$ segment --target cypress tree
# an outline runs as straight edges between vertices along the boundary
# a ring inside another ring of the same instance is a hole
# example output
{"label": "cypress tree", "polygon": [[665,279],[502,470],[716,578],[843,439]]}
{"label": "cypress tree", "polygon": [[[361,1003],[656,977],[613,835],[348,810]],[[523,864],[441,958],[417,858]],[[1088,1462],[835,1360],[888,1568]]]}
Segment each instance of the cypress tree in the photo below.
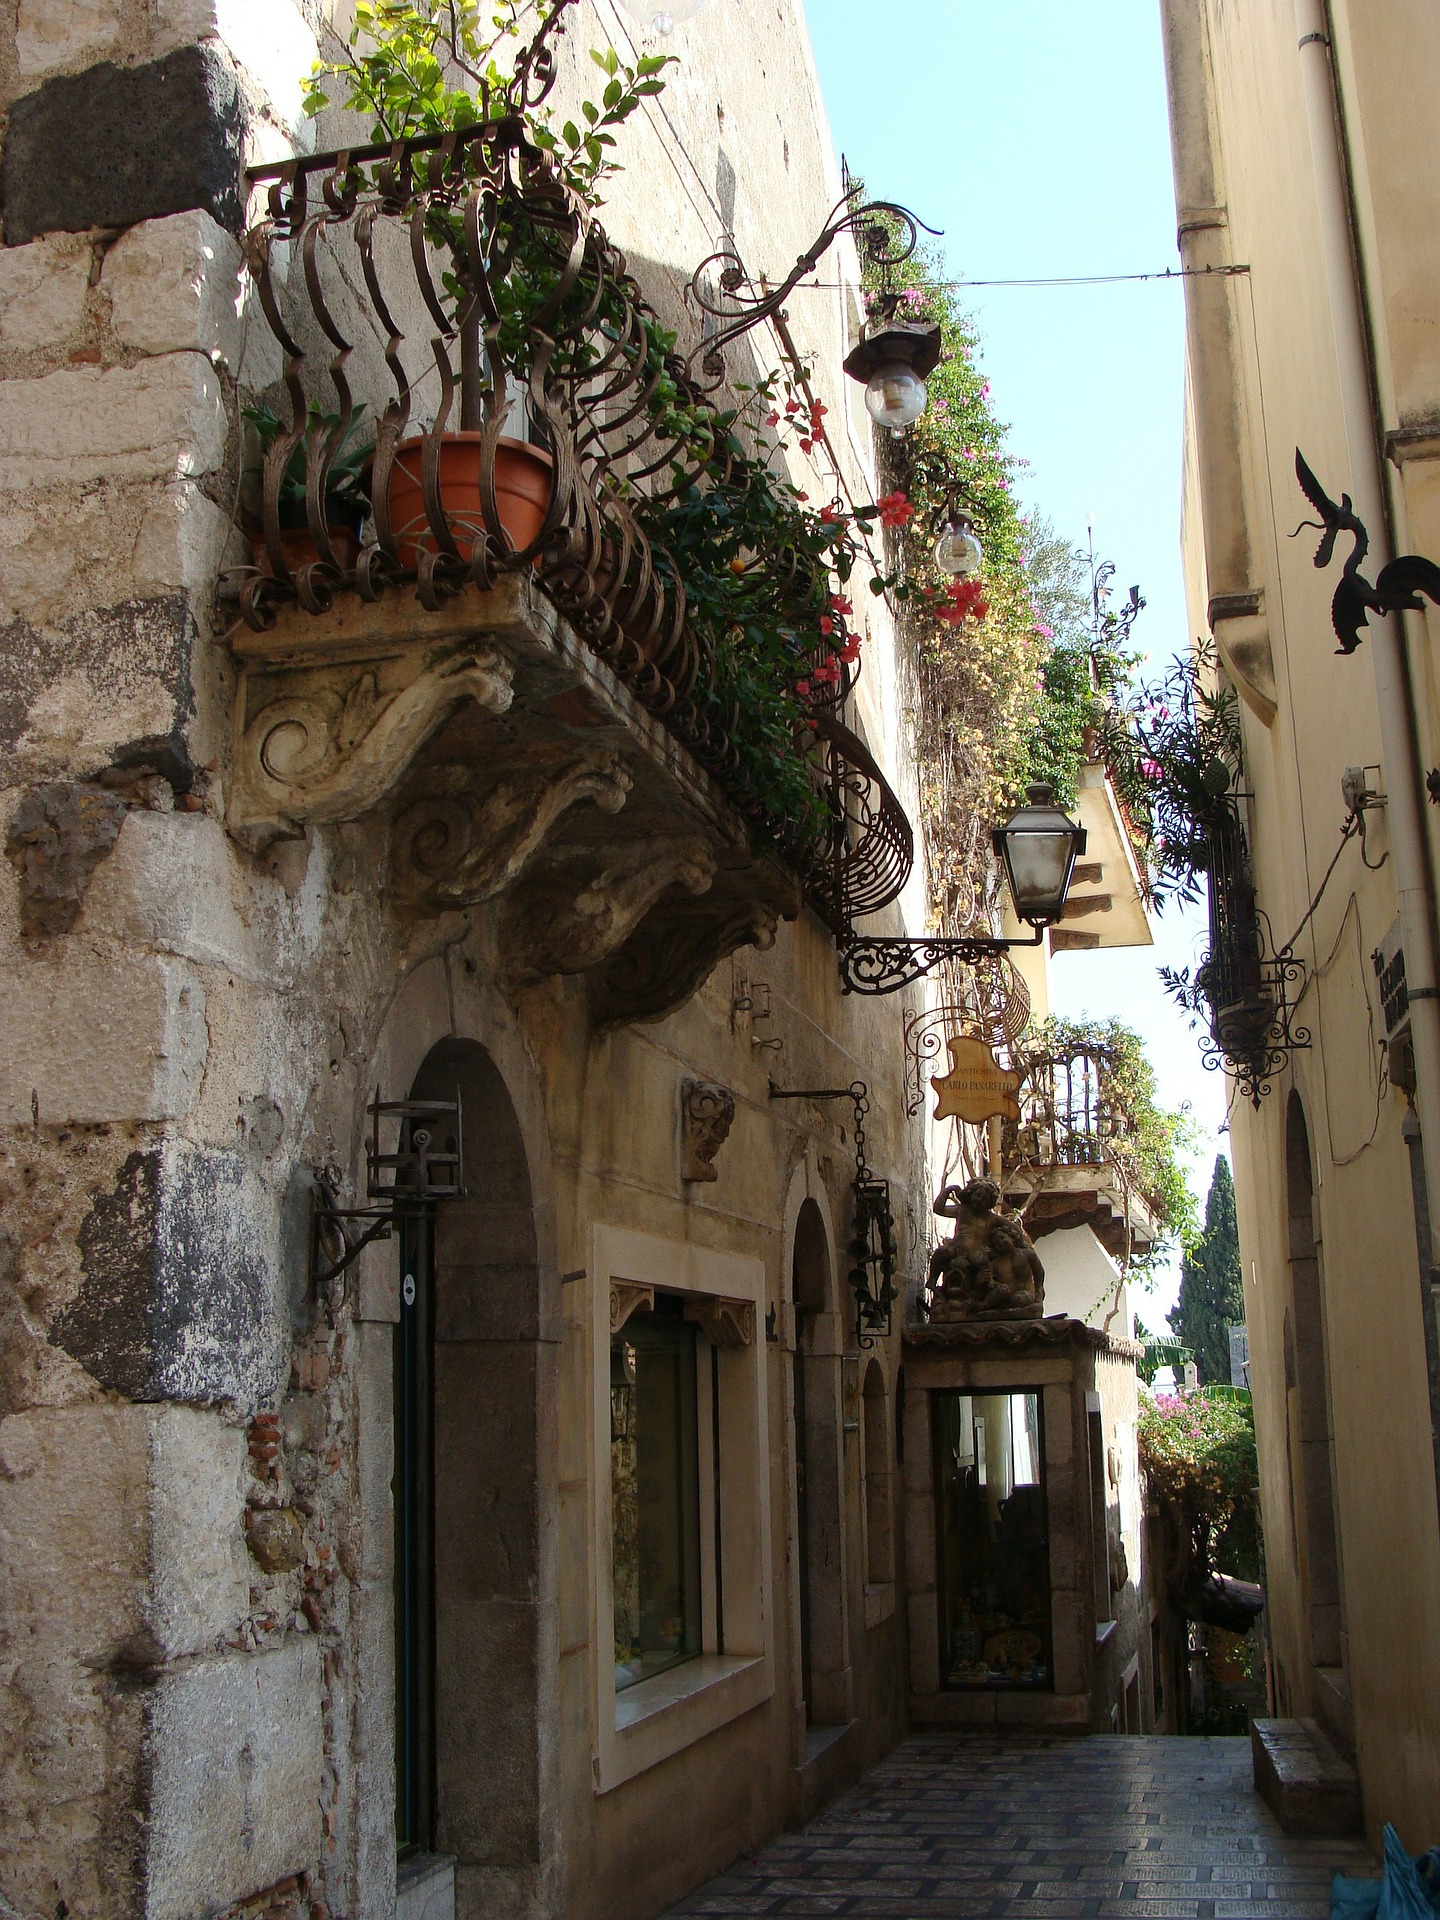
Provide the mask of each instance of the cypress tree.
{"label": "cypress tree", "polygon": [[1233,1182],[1228,1162],[1222,1153],[1216,1159],[1206,1206],[1204,1228],[1184,1256],[1178,1302],[1167,1318],[1175,1336],[1194,1351],[1201,1384],[1230,1383],[1228,1325],[1244,1322],[1244,1307]]}

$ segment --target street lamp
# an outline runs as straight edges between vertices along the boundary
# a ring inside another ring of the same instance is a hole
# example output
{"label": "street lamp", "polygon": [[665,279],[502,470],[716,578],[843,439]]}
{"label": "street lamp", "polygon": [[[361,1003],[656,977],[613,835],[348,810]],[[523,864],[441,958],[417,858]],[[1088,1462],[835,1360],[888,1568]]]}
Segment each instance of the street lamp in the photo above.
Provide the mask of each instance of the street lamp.
{"label": "street lamp", "polygon": [[668,36],[677,24],[681,24],[694,16],[707,0],[619,0],[624,9],[658,35]]}
{"label": "street lamp", "polygon": [[845,373],[865,386],[865,408],[877,426],[889,428],[898,438],[924,411],[928,395],[924,377],[939,363],[942,333],[937,323],[910,324],[890,321],[862,340],[843,361]]}
{"label": "street lamp", "polygon": [[1086,848],[1087,833],[1057,805],[1051,785],[1036,782],[1028,787],[1026,800],[992,836],[994,851],[1003,863],[1017,917],[1035,930],[1031,940],[976,935],[884,936],[853,937],[841,951],[842,990],[873,995],[888,994],[912,983],[949,959],[972,965],[1018,946],[1039,946],[1047,928],[1062,917],[1076,861]]}
{"label": "street lamp", "polygon": [[955,578],[968,578],[979,574],[985,556],[969,515],[959,508],[951,508],[934,541],[933,552],[935,563],[941,571]]}
{"label": "street lamp", "polygon": [[992,837],[993,850],[1003,861],[1017,917],[1039,931],[1061,918],[1077,857],[1086,850],[1086,830],[1069,819],[1055,801],[1053,789],[1047,782],[1028,785],[1026,801]]}

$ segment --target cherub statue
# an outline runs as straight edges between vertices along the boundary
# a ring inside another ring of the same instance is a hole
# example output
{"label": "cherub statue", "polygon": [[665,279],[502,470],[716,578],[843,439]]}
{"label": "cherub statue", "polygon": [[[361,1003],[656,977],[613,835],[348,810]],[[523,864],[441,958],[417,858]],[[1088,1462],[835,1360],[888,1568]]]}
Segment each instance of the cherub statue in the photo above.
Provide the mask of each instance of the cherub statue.
{"label": "cherub statue", "polygon": [[954,1235],[935,1250],[930,1267],[932,1322],[977,1319],[1030,1319],[1043,1317],[1043,1267],[1019,1220],[996,1212],[1000,1196],[998,1186],[986,1179],[975,1179],[963,1188],[947,1185],[933,1206],[936,1215],[956,1220]]}

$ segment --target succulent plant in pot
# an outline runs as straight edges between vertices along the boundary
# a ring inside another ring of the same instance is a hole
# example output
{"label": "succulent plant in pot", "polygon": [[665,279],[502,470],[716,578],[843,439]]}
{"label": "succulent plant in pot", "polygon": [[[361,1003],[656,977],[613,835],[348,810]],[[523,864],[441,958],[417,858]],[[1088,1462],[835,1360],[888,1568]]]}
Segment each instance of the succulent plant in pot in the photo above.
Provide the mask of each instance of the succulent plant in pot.
{"label": "succulent plant in pot", "polygon": [[[281,476],[277,497],[279,558],[289,572],[324,559],[312,530],[307,501],[308,469],[307,446],[335,440],[324,482],[322,520],[335,563],[348,571],[359,554],[361,528],[371,509],[366,479],[374,453],[374,440],[363,431],[363,406],[357,407],[343,433],[341,415],[325,413],[312,403],[305,430],[292,447]],[[263,468],[276,445],[293,432],[270,406],[258,402],[244,409],[244,417],[256,431]],[[278,570],[271,540],[263,527],[251,535],[255,565],[272,575]]]}

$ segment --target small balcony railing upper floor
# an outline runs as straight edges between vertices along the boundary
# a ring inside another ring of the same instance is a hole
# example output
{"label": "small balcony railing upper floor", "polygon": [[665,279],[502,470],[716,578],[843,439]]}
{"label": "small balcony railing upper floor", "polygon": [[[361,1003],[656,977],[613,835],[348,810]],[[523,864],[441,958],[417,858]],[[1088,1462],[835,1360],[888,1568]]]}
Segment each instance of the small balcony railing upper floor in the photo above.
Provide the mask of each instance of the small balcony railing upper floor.
{"label": "small balcony railing upper floor", "polygon": [[859,654],[815,520],[725,399],[725,360],[703,336],[686,357],[587,205],[558,180],[516,116],[438,136],[293,159],[251,174],[265,209],[246,237],[247,266],[284,363],[271,405],[251,410],[263,439],[251,563],[227,576],[245,625],[236,647],[273,669],[322,645],[332,658],[350,627],[373,639],[381,603],[412,607],[395,622],[421,634],[487,624],[486,606],[539,594],[578,642],[603,687],[617,688],[671,738],[670,778],[695,768],[792,872],[835,936],[898,897],[914,861],[911,825],[876,760],[843,718]]}

